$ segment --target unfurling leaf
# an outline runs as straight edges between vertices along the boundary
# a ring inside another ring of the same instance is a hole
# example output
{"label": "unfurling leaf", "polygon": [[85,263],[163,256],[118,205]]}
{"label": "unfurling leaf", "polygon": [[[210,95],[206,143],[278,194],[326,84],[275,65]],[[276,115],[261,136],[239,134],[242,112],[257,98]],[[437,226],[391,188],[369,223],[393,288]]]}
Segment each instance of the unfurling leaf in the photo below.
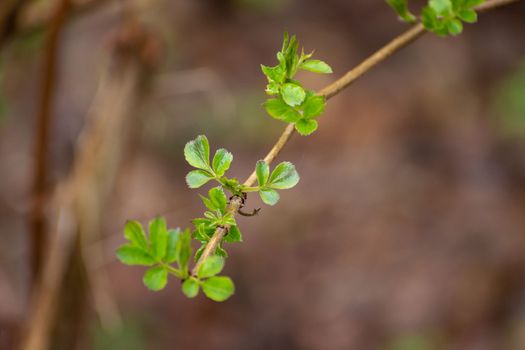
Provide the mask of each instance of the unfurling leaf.
{"label": "unfurling leaf", "polygon": [[394,9],[402,20],[409,23],[413,23],[416,21],[416,17],[409,11],[408,6],[408,1],[406,0],[386,0],[389,5]]}
{"label": "unfurling leaf", "polygon": [[309,71],[316,73],[327,74],[329,74],[333,72],[331,67],[326,63],[324,61],[313,59],[315,60],[307,60],[302,63],[300,67],[301,69]]}

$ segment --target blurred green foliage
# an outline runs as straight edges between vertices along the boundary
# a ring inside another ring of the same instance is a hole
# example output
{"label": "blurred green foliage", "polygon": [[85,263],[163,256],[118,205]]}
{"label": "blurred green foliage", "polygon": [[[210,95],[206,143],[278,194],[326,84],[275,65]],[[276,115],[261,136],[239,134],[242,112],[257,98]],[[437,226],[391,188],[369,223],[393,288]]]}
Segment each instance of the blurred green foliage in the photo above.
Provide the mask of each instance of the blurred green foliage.
{"label": "blurred green foliage", "polygon": [[148,339],[147,328],[144,320],[138,317],[124,317],[124,324],[119,328],[113,331],[109,332],[103,329],[98,323],[93,327],[91,335],[92,349],[97,350],[142,350],[148,348],[147,339]]}
{"label": "blurred green foliage", "polygon": [[499,125],[500,130],[506,137],[519,137],[525,135],[525,61],[518,69],[510,74],[498,87],[495,96],[494,109]]}
{"label": "blurred green foliage", "polygon": [[387,346],[386,350],[438,350],[433,340],[426,336],[421,334],[409,334],[407,335],[403,335],[396,338]]}

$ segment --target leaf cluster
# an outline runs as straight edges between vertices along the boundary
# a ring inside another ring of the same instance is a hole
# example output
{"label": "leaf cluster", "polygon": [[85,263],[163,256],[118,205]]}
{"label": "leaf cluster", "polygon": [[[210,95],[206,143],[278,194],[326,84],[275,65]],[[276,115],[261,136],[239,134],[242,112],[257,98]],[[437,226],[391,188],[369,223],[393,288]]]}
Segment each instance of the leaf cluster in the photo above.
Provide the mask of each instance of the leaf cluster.
{"label": "leaf cluster", "polygon": [[261,69],[268,79],[268,83],[266,89],[267,94],[274,97],[266,101],[264,105],[269,115],[276,119],[295,124],[296,130],[302,135],[308,135],[314,132],[318,126],[316,119],[323,113],[326,105],[326,99],[322,96],[316,95],[314,91],[305,89],[294,77],[299,70],[303,70],[323,74],[333,73],[331,67],[326,63],[320,60],[315,59],[311,59],[313,53],[305,54],[303,49],[298,53],[298,44],[296,36],[289,37],[288,33],[285,33],[281,50],[277,54],[277,59],[279,63],[273,67],[261,65]]}
{"label": "leaf cluster", "polygon": [[[444,36],[451,35],[455,36],[460,34],[463,29],[463,22],[468,23],[473,23],[477,22],[477,14],[474,8],[484,2],[484,0],[429,0],[427,5],[422,10],[420,16],[421,21],[426,29],[440,36]],[[410,23],[414,23],[418,20],[410,11],[408,7],[408,0],[386,0],[389,5],[397,12],[401,20]]]}

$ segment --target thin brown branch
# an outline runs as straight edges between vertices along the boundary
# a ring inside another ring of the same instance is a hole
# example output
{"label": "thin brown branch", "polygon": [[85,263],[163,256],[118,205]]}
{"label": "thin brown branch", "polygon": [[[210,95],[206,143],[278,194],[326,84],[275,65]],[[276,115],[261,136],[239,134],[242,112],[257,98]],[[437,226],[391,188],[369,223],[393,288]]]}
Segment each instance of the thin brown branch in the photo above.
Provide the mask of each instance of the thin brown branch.
{"label": "thin brown branch", "polygon": [[36,134],[34,147],[34,164],[32,198],[32,209],[30,214],[31,236],[30,242],[31,246],[31,264],[33,283],[38,278],[39,272],[42,265],[45,237],[46,225],[44,211],[48,186],[48,155],[50,134],[50,130],[52,122],[56,82],[57,78],[58,57],[58,53],[60,38],[70,4],[70,0],[61,0],[57,7],[51,22],[44,50],[43,73],[40,86],[40,96],[38,104]]}
{"label": "thin brown branch", "polygon": [[[421,24],[416,24],[370,56],[357,66],[348,72],[339,79],[319,91],[318,94],[324,96],[328,99],[336,95],[366,73],[372,68],[385,60],[393,54],[414,41],[427,32]],[[198,269],[209,256],[214,253],[216,249],[227,232],[230,227],[219,227],[208,242],[203,252],[198,260],[192,270],[192,275],[197,275]],[[290,139],[294,132],[294,124],[288,124],[281,135],[278,140],[264,159],[269,164],[275,159]],[[514,3],[521,0],[490,0],[475,9],[483,12]],[[242,203],[239,198],[235,198],[229,203],[228,211],[234,215],[240,208]],[[252,186],[256,180],[256,175],[254,171],[243,184],[247,186]]]}

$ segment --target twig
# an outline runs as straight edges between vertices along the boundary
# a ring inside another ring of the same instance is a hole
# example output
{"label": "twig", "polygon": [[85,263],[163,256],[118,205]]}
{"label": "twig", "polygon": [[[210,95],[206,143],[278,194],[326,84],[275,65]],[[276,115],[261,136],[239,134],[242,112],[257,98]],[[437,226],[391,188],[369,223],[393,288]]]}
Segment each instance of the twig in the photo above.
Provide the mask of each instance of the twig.
{"label": "twig", "polygon": [[58,52],[60,36],[65,22],[68,10],[70,6],[70,0],[61,0],[57,7],[50,25],[44,51],[43,74],[40,87],[40,94],[39,107],[37,117],[37,131],[34,151],[35,159],[33,177],[32,200],[32,206],[30,215],[31,235],[30,243],[31,245],[31,264],[33,283],[37,279],[42,265],[46,226],[44,211],[48,186],[48,156],[50,132],[52,121],[57,74],[58,60]]}
{"label": "twig", "polygon": [[[339,79],[319,91],[318,94],[324,96],[328,99],[336,95],[366,73],[371,69],[395,53],[426,33],[425,28],[420,24],[416,24],[370,56]],[[223,228],[219,227],[215,231],[192,270],[192,275],[197,275],[199,268],[206,259],[214,252],[229,228],[228,226]],[[264,159],[269,165],[281,151],[290,139],[294,132],[294,124],[288,124],[281,135],[278,140]],[[521,0],[490,0],[475,9],[483,12],[520,1]],[[241,198],[235,198],[229,203],[228,212],[235,215],[242,203]],[[245,186],[252,186],[256,180],[255,170],[247,179],[244,183]]]}

